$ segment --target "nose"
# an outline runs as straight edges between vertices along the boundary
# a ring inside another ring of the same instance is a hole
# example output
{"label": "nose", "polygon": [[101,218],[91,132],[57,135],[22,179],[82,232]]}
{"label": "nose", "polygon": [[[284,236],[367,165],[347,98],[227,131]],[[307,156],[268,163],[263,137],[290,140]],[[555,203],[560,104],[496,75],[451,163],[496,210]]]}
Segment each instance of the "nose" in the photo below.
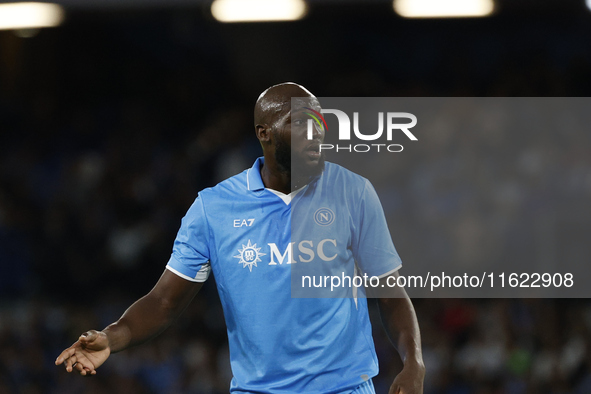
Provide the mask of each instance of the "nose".
{"label": "nose", "polygon": [[309,121],[308,119],[308,139],[311,140],[323,140],[325,131],[323,127],[314,122],[310,119]]}

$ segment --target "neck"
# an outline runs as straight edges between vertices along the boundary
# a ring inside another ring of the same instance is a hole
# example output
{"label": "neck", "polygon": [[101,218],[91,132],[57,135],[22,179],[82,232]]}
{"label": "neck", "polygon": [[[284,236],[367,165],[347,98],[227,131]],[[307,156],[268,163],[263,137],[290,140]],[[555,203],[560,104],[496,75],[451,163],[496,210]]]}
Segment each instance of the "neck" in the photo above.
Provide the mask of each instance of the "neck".
{"label": "neck", "polygon": [[261,168],[261,176],[264,186],[268,188],[287,194],[291,193],[291,172],[282,170],[278,168],[277,163],[265,160],[265,162]]}
{"label": "neck", "polygon": [[290,170],[285,169],[281,166],[272,158],[265,156],[265,160],[260,170],[262,180],[265,187],[287,194],[288,194],[306,185],[309,181],[309,176],[299,176],[292,178],[292,174]]}

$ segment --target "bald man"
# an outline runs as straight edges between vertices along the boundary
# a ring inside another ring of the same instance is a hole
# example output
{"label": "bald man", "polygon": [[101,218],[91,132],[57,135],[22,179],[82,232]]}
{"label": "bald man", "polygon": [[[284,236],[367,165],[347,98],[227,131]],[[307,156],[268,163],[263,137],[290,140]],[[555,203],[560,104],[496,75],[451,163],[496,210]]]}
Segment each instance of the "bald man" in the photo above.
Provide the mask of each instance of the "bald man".
{"label": "bald man", "polygon": [[[309,394],[375,393],[372,378],[378,374],[377,358],[372,338],[366,299],[353,297],[331,298],[292,298],[292,267],[341,267],[344,271],[353,273],[357,269],[384,280],[396,275],[401,263],[390,237],[377,195],[367,180],[335,164],[326,162],[320,150],[325,130],[316,125],[308,137],[306,112],[321,110],[317,99],[303,87],[291,82],[270,87],[260,95],[255,107],[255,131],[263,150],[263,156],[249,169],[210,188],[201,191],[183,219],[164,273],[151,291],[128,308],[119,320],[101,331],[89,330],[58,356],[55,365],[64,364],[68,372],[76,371],[84,376],[93,375],[111,354],[145,342],[162,332],[178,317],[199,291],[210,272],[214,272],[227,326],[233,376],[230,393]],[[377,299],[384,328],[404,361],[404,367],[391,386],[389,393],[421,394],[424,374],[418,325],[412,304],[402,288],[396,297]]]}

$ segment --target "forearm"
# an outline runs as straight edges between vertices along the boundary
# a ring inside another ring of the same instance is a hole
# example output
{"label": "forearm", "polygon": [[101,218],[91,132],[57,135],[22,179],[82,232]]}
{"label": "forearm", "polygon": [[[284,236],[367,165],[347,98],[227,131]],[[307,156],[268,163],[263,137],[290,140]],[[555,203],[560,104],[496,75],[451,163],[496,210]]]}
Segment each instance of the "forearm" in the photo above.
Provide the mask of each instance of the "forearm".
{"label": "forearm", "polygon": [[161,333],[177,318],[200,290],[202,283],[190,282],[165,269],[164,273],[154,288],[146,295],[131,305],[118,321],[108,326],[103,331],[107,336],[111,353],[118,352],[132,346],[138,345],[147,341]]}
{"label": "forearm", "polygon": [[378,299],[378,302],[382,323],[389,338],[398,351],[405,365],[409,363],[415,364],[420,367],[423,367],[420,333],[415,311],[411,301],[405,293],[395,298],[384,298]]}
{"label": "forearm", "polygon": [[159,300],[150,293],[138,300],[128,308],[118,321],[108,326],[103,331],[107,336],[111,353],[119,352],[133,346],[146,342],[159,334],[169,326],[176,316],[174,309],[167,305],[165,301]]}

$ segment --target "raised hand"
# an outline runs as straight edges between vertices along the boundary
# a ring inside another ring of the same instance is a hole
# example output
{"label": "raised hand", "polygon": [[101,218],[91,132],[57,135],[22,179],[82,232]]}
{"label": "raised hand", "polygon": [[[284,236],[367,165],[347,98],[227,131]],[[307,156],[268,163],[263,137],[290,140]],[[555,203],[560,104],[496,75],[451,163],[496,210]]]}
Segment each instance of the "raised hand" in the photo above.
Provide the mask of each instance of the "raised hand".
{"label": "raised hand", "polygon": [[55,362],[56,365],[64,364],[67,372],[78,371],[83,376],[96,375],[96,369],[106,361],[111,352],[108,339],[106,334],[99,331],[91,330],[81,335],[77,341],[71,346],[63,351],[57,358]]}

